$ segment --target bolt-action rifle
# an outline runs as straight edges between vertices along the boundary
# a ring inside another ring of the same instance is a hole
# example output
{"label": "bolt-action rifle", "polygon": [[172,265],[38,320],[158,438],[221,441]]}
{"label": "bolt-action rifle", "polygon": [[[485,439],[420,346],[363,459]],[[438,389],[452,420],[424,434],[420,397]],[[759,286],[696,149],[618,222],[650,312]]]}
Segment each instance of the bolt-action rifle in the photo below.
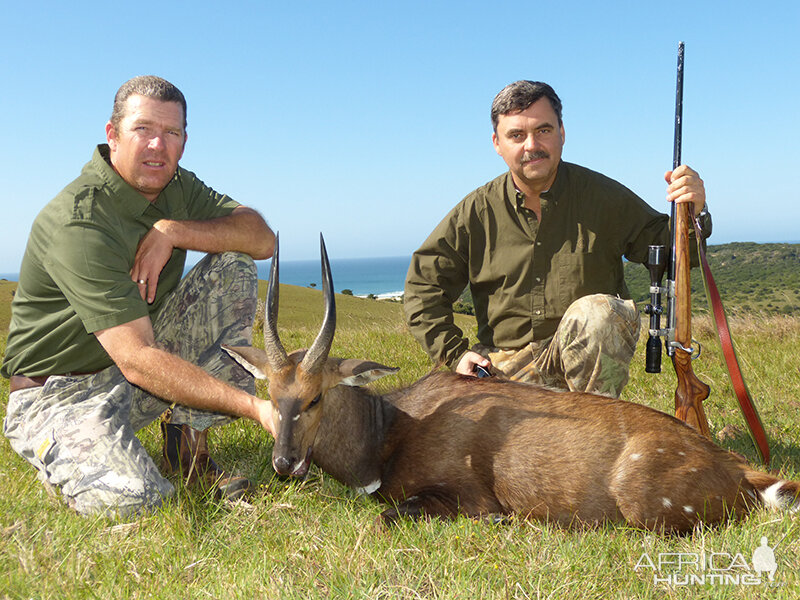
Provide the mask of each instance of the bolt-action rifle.
{"label": "bolt-action rifle", "polygon": [[[651,278],[650,303],[644,309],[650,318],[649,337],[646,349],[646,373],[660,373],[662,351],[660,338],[664,337],[667,354],[671,357],[677,378],[675,397],[675,416],[694,427],[705,436],[710,438],[710,431],[702,403],[709,395],[711,389],[696,376],[692,368],[692,361],[700,356],[701,345],[692,339],[691,326],[690,230],[694,227],[705,282],[723,352],[739,403],[762,461],[769,464],[769,450],[766,435],[755,407],[741,375],[719,295],[704,254],[699,224],[695,218],[693,204],[672,202],[671,211],[671,248],[668,256],[664,246],[650,246],[647,266]],[[673,170],[681,165],[684,45],[681,41],[678,52]],[[666,328],[661,329],[662,298],[666,294]],[[668,274],[666,287],[660,285],[666,270]]]}
{"label": "bolt-action rifle", "polygon": [[[710,438],[710,431],[702,404],[709,394],[710,388],[694,374],[691,362],[700,355],[699,343],[692,347],[691,324],[691,299],[689,229],[693,213],[693,204],[672,202],[671,211],[671,245],[669,257],[665,256],[664,246],[650,246],[648,266],[651,277],[651,304],[645,307],[645,312],[650,315],[650,336],[648,340],[646,358],[646,371],[650,373],[660,372],[661,352],[660,336],[664,336],[667,354],[672,358],[678,382],[675,397],[675,416],[693,426],[705,436]],[[681,164],[684,45],[681,41],[678,52],[673,170]],[[665,292],[667,296],[667,326],[665,330],[660,329],[661,295]],[[669,267],[666,288],[660,288],[665,268]]]}

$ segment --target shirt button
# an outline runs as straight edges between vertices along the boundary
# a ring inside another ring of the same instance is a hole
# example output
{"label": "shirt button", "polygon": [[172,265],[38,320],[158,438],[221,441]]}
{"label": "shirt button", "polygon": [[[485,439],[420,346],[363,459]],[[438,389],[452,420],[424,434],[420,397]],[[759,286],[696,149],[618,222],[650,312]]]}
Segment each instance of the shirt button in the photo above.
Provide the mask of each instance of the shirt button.
{"label": "shirt button", "polygon": [[536,277],[535,280],[538,283],[542,282],[541,281],[541,277]]}
{"label": "shirt button", "polygon": [[541,242],[540,241],[536,241],[536,245],[535,243],[536,246],[541,246]]}
{"label": "shirt button", "polygon": [[535,313],[536,315],[540,315],[541,314],[541,310],[536,310]]}

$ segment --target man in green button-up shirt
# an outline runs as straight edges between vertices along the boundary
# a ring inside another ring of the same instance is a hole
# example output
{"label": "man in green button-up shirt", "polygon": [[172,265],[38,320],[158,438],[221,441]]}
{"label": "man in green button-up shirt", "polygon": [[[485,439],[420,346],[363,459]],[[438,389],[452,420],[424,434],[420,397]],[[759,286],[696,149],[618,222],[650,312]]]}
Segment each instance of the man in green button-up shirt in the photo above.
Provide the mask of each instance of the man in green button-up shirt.
{"label": "man in green button-up shirt", "polygon": [[[111,118],[106,126],[107,144],[99,145],[80,175],[41,211],[33,225],[21,268],[1,375],[11,379],[4,431],[14,449],[40,470],[41,478],[60,488],[70,505],[82,513],[134,513],[158,503],[173,490],[134,436],[137,430],[171,408],[171,421],[164,425],[166,466],[231,496],[240,494],[248,481],[222,473],[208,455],[205,430],[237,416],[250,418],[273,430],[271,405],[255,396],[247,375],[220,351],[220,343],[248,343],[256,301],[257,275],[253,259],[266,259],[273,253],[274,235],[260,214],[209,188],[192,173],[178,166],[186,141],[186,103],[181,91],[161,78],[146,76],[127,81],[117,93]],[[182,280],[187,249],[210,253]]]}
{"label": "man in green button-up shirt", "polygon": [[[470,194],[454,208],[413,255],[405,286],[405,311],[410,328],[434,361],[440,362],[465,375],[474,375],[477,365],[514,379],[618,396],[627,381],[628,367],[639,335],[640,319],[624,282],[622,257],[644,264],[650,244],[668,244],[668,216],[660,214],[624,186],[600,174],[561,160],[565,131],[561,116],[561,101],[550,86],[539,82],[521,81],[509,85],[493,100],[493,145],[510,170]],[[693,202],[698,215],[706,208],[703,182],[692,169],[682,166],[666,174],[669,201]],[[478,325],[479,345],[471,349],[462,331],[454,324],[452,304],[470,284]]]}

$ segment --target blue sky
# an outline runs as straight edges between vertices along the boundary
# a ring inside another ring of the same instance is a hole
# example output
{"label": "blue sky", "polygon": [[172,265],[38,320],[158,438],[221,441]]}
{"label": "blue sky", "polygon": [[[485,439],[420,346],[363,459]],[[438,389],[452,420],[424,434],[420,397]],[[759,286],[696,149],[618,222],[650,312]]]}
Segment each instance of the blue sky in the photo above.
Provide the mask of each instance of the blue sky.
{"label": "blue sky", "polygon": [[17,272],[30,226],[39,209],[77,174],[103,136],[114,93],[121,83],[137,74],[158,74],[178,85],[188,98],[188,144],[182,163],[213,187],[260,211],[281,234],[282,257],[288,260],[316,258],[321,230],[333,258],[409,255],[462,196],[506,170],[490,143],[489,105],[496,92],[516,79],[537,79],[551,83],[563,100],[566,135],[564,158],[615,177],[666,213],[664,171],[671,167],[677,43],[686,42],[683,158],[704,177],[715,226],[712,241],[800,241],[800,125],[798,119],[800,68],[800,3],[784,1],[755,5],[751,2],[583,2],[566,0],[558,3],[434,2],[74,2],[2,2],[0,148],[3,218],[0,224],[0,274]]}

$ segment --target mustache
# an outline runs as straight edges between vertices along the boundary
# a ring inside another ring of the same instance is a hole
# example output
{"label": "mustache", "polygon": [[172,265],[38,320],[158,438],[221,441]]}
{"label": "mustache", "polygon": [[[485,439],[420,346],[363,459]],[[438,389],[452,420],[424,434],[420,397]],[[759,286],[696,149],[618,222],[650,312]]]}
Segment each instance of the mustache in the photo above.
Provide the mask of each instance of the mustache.
{"label": "mustache", "polygon": [[543,150],[523,154],[521,162],[527,162],[532,160],[541,159],[546,159],[550,158],[550,154]]}

